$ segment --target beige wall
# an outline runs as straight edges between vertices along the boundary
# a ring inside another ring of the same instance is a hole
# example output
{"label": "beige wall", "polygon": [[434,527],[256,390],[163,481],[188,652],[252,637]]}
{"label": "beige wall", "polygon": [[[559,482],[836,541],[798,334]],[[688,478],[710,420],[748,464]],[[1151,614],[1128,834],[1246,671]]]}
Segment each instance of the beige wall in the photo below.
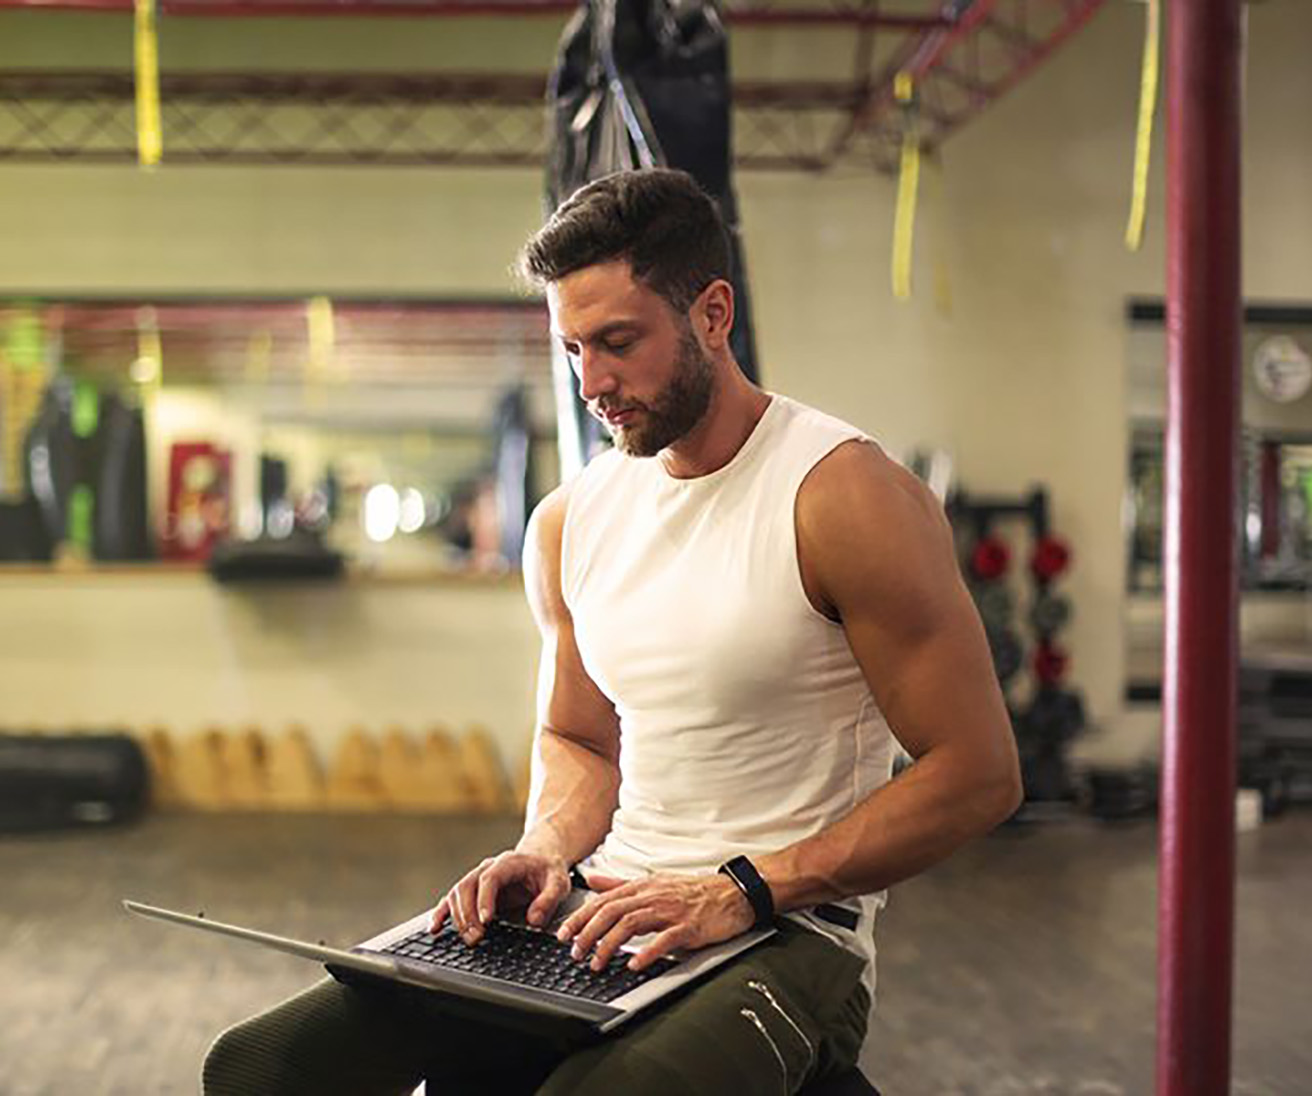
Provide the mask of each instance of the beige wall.
{"label": "beige wall", "polygon": [[[927,442],[952,451],[962,483],[975,491],[1016,492],[1039,480],[1051,489],[1057,527],[1077,551],[1069,588],[1078,613],[1068,641],[1094,719],[1115,722],[1124,675],[1124,549],[1120,522],[1127,432],[1127,337],[1123,299],[1164,291],[1163,150],[1159,132],[1146,247],[1136,256],[1124,250],[1142,27],[1142,6],[1115,1],[1030,80],[948,142],[942,194],[923,206],[913,302],[891,300],[888,269],[894,183],[846,169],[828,177],[749,174],[738,177],[764,373],[769,385],[852,419],[897,450]],[[509,288],[506,263],[538,218],[540,180],[534,172],[167,168],[148,175],[126,168],[0,166],[0,290],[498,293]],[[1251,11],[1244,257],[1246,294],[1255,299],[1312,298],[1312,130],[1303,123],[1312,77],[1303,55],[1312,35],[1312,7],[1297,0],[1272,0]],[[318,667],[352,696],[375,698],[356,668],[386,662],[393,643],[430,652],[422,660],[407,649],[403,664],[424,667],[425,705],[442,718],[445,698],[461,694],[509,741],[528,719],[527,693],[504,685],[530,672],[526,613],[506,603],[486,617],[515,636],[507,653],[484,624],[469,649],[487,653],[478,669],[447,654],[470,602],[436,590],[422,599],[392,601],[397,623],[384,630],[374,609],[355,619],[351,652],[315,650]],[[532,68],[551,49],[552,24],[486,25],[342,26],[259,24],[254,39],[238,25],[204,23],[204,30],[170,29],[164,57],[215,67],[386,57],[394,67],[512,65]],[[76,26],[109,28],[102,42],[88,29],[74,54],[48,17],[0,15],[0,62],[94,64],[127,53],[121,23],[85,16]],[[733,40],[739,70],[758,78],[846,72],[848,47],[841,37],[755,32]],[[287,700],[274,675],[253,675],[233,644],[258,643],[255,632],[213,606],[191,617],[252,706],[283,711]],[[164,708],[192,703],[183,685],[202,672],[184,644],[156,649],[178,668],[155,687]],[[0,693],[0,723],[17,702],[25,713],[74,704],[65,691],[26,696],[20,677]],[[935,303],[927,259],[934,239],[952,279],[951,311]],[[50,632],[49,665],[91,649]],[[113,675],[96,673],[106,715],[123,706]],[[292,645],[278,664],[295,676],[295,659],[310,652]]]}

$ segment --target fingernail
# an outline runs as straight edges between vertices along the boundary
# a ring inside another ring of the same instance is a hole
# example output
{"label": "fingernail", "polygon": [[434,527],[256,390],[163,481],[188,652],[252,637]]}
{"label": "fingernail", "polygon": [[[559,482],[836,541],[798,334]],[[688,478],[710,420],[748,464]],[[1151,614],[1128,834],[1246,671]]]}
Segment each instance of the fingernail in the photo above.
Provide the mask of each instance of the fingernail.
{"label": "fingernail", "polygon": [[566,927],[562,926],[558,931],[556,935],[558,940],[562,942],[566,942],[570,936]]}
{"label": "fingernail", "polygon": [[635,972],[638,968],[638,962],[636,957],[629,960],[627,964],[628,969]]}
{"label": "fingernail", "polygon": [[571,950],[571,957],[577,960],[583,958],[583,953],[581,948],[579,945],[575,944]]}

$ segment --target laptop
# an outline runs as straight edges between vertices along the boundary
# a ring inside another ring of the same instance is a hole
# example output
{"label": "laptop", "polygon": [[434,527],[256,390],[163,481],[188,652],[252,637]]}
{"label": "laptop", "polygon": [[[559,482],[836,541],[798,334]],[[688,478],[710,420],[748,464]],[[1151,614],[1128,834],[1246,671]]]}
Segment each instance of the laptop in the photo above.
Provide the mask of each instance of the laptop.
{"label": "laptop", "polygon": [[348,949],[300,940],[128,900],[122,903],[131,913],[238,939],[322,963],[333,977],[346,984],[393,982],[440,994],[453,1012],[532,1029],[558,1027],[578,1033],[606,1035],[676,992],[773,935],[775,928],[752,930],[722,943],[661,958],[639,973],[628,970],[627,962],[654,934],[632,938],[599,973],[570,955],[570,946],[555,939],[557,927],[586,901],[592,892],[576,885],[545,927],[529,926],[521,915],[502,915],[486,926],[484,939],[472,947],[464,943],[447,919],[438,934],[429,933],[432,911],[427,910]]}

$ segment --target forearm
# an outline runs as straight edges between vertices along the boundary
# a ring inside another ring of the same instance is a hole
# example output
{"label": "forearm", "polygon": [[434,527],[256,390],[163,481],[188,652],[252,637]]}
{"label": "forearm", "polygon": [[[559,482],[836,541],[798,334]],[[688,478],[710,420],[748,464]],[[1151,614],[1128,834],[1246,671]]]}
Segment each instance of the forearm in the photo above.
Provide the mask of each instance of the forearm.
{"label": "forearm", "polygon": [[523,835],[516,847],[518,851],[535,853],[558,859],[570,866],[596,849],[609,830],[618,798],[620,775],[616,761],[543,724],[535,737],[531,785]]}
{"label": "forearm", "polygon": [[756,865],[770,887],[778,910],[785,911],[856,895],[876,892],[921,872],[946,857],[971,838],[987,833],[1012,813],[1019,802],[1016,771],[1003,765],[984,777],[972,759],[942,748],[927,752],[917,763],[874,793],[842,819],[814,835],[781,850],[756,859]]}

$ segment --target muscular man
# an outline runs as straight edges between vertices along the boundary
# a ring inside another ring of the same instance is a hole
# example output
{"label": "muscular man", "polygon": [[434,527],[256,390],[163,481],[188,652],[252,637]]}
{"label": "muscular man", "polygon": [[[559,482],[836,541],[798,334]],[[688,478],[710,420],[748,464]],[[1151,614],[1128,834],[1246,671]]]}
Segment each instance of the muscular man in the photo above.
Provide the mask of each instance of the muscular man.
{"label": "muscular man", "polygon": [[[542,501],[531,520],[524,569],[528,598],[543,639],[531,800],[518,846],[475,865],[434,908],[435,927],[450,919],[472,946],[500,906],[527,903],[529,922],[545,923],[569,888],[569,867],[579,864],[596,895],[561,926],[579,961],[600,967],[632,936],[655,934],[630,964],[724,940],[751,928],[760,912],[720,865],[744,855],[763,881],[782,931],[650,1016],[585,1049],[515,1037],[443,1018],[421,1000],[369,995],[328,982],[222,1036],[206,1063],[207,1092],[400,1092],[428,1075],[430,1092],[667,1093],[788,1092],[857,1058],[874,988],[873,922],[886,887],[919,872],[1009,816],[1021,796],[1014,741],[979,620],[959,575],[948,524],[933,495],[856,428],[748,383],[728,347],[734,312],[725,230],[714,205],[684,173],[656,170],[611,176],[578,191],[525,247],[523,268],[547,293],[553,332],[569,355],[590,411],[605,422],[616,446]],[[916,763],[889,781],[893,734]]]}

